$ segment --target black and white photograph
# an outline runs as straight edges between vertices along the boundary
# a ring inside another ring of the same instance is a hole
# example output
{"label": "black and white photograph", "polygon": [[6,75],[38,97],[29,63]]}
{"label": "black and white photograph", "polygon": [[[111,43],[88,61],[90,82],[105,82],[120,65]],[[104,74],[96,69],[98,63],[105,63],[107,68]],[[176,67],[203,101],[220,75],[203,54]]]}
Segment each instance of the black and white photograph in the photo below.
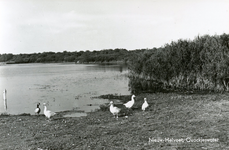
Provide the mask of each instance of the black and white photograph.
{"label": "black and white photograph", "polygon": [[229,0],[224,0],[0,0],[0,90],[1,94],[0,103],[0,150],[6,150],[225,150],[229,149],[229,8]]}

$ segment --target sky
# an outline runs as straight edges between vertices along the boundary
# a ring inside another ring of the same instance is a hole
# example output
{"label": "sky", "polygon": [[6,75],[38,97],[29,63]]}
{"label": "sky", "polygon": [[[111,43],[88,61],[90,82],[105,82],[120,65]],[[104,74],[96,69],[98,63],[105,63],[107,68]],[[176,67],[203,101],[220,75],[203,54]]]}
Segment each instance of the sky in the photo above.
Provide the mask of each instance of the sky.
{"label": "sky", "polygon": [[0,54],[9,53],[18,54],[23,53],[27,53],[75,51],[97,50],[121,48],[129,50],[148,48],[160,47],[168,43],[182,39],[192,40],[199,35],[220,35],[224,33],[229,34],[229,0],[0,0]]}

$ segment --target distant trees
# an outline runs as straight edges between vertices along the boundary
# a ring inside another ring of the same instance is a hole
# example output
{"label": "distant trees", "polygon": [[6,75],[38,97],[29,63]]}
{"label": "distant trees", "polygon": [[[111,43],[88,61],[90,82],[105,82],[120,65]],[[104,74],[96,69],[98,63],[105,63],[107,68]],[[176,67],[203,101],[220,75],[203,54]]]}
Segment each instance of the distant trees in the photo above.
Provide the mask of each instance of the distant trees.
{"label": "distant trees", "polygon": [[129,64],[131,74],[130,76],[136,80],[136,77],[148,82],[157,84],[161,84],[161,89],[169,88],[172,89],[197,90],[201,90],[228,91],[229,89],[228,81],[229,81],[229,34],[224,34],[219,36],[218,35],[212,36],[207,35],[200,37],[201,36],[196,37],[193,41],[187,40],[179,40],[176,42],[172,42],[158,49],[146,50],[133,56]]}
{"label": "distant trees", "polygon": [[13,54],[3,54],[1,55],[0,56],[0,62],[3,62],[11,60],[14,56]]}
{"label": "distant trees", "polygon": [[40,63],[59,62],[69,62],[88,63],[96,63],[107,62],[118,61],[122,61],[126,62],[128,60],[129,56],[128,51],[125,49],[117,49],[111,50],[113,49],[107,49],[109,50],[94,51],[90,51],[70,52],[65,51],[61,52],[56,52],[58,53],[52,52],[35,53],[31,54],[20,54],[16,55],[10,54],[0,54],[0,62],[20,63]]}

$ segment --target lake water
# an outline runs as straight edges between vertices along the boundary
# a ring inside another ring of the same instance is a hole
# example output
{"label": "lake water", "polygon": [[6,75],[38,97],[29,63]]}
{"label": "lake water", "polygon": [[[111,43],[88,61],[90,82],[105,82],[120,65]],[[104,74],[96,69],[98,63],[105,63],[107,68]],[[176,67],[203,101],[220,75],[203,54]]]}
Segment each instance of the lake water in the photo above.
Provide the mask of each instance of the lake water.
{"label": "lake water", "polygon": [[[100,104],[108,103],[108,100],[95,98],[100,95],[109,94],[127,95],[130,94],[128,86],[128,79],[126,76],[128,72],[127,68],[117,65],[96,65],[74,64],[54,64],[22,64],[4,65],[0,66],[0,86],[1,94],[5,88],[7,91],[7,104],[8,108],[6,113],[11,114],[16,114],[27,113],[34,114],[34,110],[38,102],[42,104],[40,107],[43,114],[43,103],[47,103],[48,110],[49,109],[56,112],[71,110],[82,110],[86,112],[93,111],[98,108]],[[1,96],[0,109],[0,113],[5,113],[4,109],[3,96]]]}

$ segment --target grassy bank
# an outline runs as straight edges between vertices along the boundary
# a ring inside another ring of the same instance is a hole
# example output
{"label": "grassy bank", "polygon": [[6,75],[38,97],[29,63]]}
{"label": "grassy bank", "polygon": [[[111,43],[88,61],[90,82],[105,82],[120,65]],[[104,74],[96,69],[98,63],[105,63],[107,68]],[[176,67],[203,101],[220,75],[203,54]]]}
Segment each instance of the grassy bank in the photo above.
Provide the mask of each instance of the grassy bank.
{"label": "grassy bank", "polygon": [[[150,149],[154,150],[176,150],[217,149],[229,149],[229,144],[228,140],[229,134],[228,130],[229,120],[229,94],[196,94],[188,95],[168,93],[166,94],[158,93],[156,94],[145,94],[137,95],[135,107],[139,109],[143,102],[143,98],[147,97],[150,107],[146,112],[136,109],[134,110],[133,115],[127,118],[121,117],[117,120],[113,118],[112,114],[108,111],[99,111],[92,113],[85,117],[75,118],[65,118],[61,116],[65,113],[59,113],[52,121],[47,121],[43,115],[37,116],[24,115],[10,116],[4,115],[0,116],[0,149],[45,149],[49,150],[54,149],[82,149],[101,150],[105,149],[136,150],[146,150]],[[219,140],[216,142],[190,142],[190,139],[212,139],[212,137]],[[176,139],[184,139],[184,142],[175,142]],[[162,142],[156,142],[160,140],[165,140]]]}

